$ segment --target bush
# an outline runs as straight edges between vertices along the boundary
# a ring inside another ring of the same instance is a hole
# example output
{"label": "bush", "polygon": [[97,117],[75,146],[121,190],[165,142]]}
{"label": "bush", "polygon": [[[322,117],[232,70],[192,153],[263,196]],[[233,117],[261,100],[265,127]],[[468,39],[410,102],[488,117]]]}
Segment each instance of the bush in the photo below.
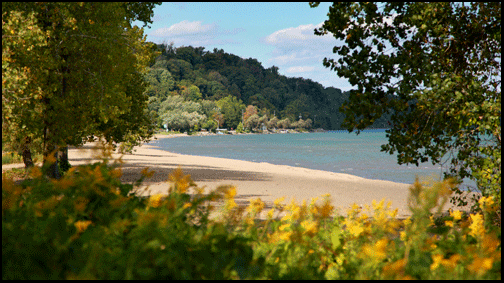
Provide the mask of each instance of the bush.
{"label": "bush", "polygon": [[237,127],[236,130],[237,133],[242,133],[244,132],[244,128],[242,122],[240,122]]}
{"label": "bush", "polygon": [[154,174],[146,168],[142,172],[144,177],[133,184],[124,184],[119,181],[121,170],[117,163],[109,164],[106,159],[100,163],[73,167],[59,180],[47,180],[36,166],[31,172],[31,178],[18,185],[6,178],[2,177],[2,279],[272,279],[500,279],[501,253],[500,227],[491,222],[500,209],[492,198],[481,198],[479,202],[482,213],[465,214],[457,210],[443,216],[439,208],[447,201],[452,183],[447,181],[429,186],[417,182],[412,186],[408,203],[413,215],[409,219],[396,219],[397,210],[391,210],[384,200],[362,208],[355,205],[349,209],[346,217],[334,216],[328,195],[320,202],[283,204],[281,199],[276,201],[262,221],[257,219],[266,205],[259,199],[253,200],[248,207],[238,207],[234,200],[236,189],[231,186],[223,186],[207,194],[179,169],[170,174],[170,184],[165,195],[157,194],[147,198],[137,196],[143,178]]}
{"label": "bush", "polygon": [[2,152],[2,164],[6,164],[19,163],[23,162],[22,157],[16,153],[14,152]]}

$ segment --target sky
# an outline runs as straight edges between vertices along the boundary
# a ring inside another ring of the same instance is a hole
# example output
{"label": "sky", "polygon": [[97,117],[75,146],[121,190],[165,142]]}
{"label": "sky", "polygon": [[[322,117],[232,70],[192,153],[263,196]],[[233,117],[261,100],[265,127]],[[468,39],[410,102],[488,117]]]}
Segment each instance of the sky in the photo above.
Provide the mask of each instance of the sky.
{"label": "sky", "polygon": [[[330,3],[322,3],[316,8],[311,8],[307,2],[296,2],[292,3],[280,2],[224,2],[212,3],[204,2],[198,3],[192,2],[184,3],[164,3],[154,8],[153,24],[145,28],[146,40],[156,43],[174,43],[175,47],[185,46],[204,47],[206,51],[211,51],[215,48],[222,49],[227,53],[233,54],[245,59],[254,58],[258,60],[264,68],[269,68],[274,65],[279,68],[279,73],[288,77],[300,77],[312,80],[321,84],[325,87],[335,87],[345,91],[352,88],[346,79],[337,77],[337,73],[322,65],[324,57],[336,58],[331,49],[338,43],[332,35],[318,36],[314,35],[314,29],[321,26],[328,17]],[[144,24],[137,21],[137,25],[141,26]]]}

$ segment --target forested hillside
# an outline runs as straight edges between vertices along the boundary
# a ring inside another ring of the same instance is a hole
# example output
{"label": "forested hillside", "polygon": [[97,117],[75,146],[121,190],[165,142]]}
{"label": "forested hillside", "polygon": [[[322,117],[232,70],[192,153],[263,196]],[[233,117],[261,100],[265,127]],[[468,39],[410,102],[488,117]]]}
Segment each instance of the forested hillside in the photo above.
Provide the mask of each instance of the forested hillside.
{"label": "forested hillside", "polygon": [[[212,52],[204,50],[204,47],[194,47],[190,46],[175,48],[171,45],[161,44],[158,46],[160,53],[146,77],[150,85],[147,91],[149,98],[149,109],[160,125],[167,124],[169,128],[180,129],[216,128],[218,126],[236,129],[244,117],[244,126],[254,127],[261,124],[281,128],[288,128],[303,125],[307,128],[322,128],[328,130],[339,129],[344,117],[339,108],[348,97],[347,93],[333,87],[325,88],[320,84],[309,79],[284,77],[278,73],[278,68],[274,66],[266,69],[254,58],[245,59],[215,48]],[[387,127],[387,119],[383,118],[376,121],[373,127],[378,128]]]}

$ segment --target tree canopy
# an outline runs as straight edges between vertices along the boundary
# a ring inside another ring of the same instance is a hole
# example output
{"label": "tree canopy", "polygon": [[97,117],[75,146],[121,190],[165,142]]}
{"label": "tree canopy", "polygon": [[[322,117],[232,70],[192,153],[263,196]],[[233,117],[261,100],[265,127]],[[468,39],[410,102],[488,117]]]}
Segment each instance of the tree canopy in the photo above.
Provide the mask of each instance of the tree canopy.
{"label": "tree canopy", "polygon": [[[425,162],[430,158],[433,163],[443,162],[442,157],[453,156],[448,175],[473,178],[484,195],[492,194],[500,200],[501,164],[501,3],[448,3],[398,2],[379,4],[371,2],[363,3],[334,3],[329,9],[328,18],[321,27],[314,31],[318,36],[331,32],[338,41],[332,52],[340,57],[336,59],[325,58],[323,64],[358,88],[349,92],[349,100],[340,108],[345,114],[344,127],[351,131],[363,129],[388,112],[392,114],[391,128],[387,130],[388,144],[381,149],[392,154],[398,152],[398,164]],[[310,3],[313,8],[318,3]]]}
{"label": "tree canopy", "polygon": [[[147,74],[146,79],[151,83],[146,94],[150,95],[149,109],[158,114],[158,124],[165,124],[162,118],[164,114],[160,106],[167,97],[173,95],[180,95],[186,99],[201,103],[208,101],[218,101],[230,96],[242,101],[244,105],[255,108],[259,116],[267,115],[269,119],[284,119],[288,117],[290,121],[298,121],[300,113],[305,120],[309,118],[314,122],[310,125],[315,128],[323,128],[328,130],[341,129],[341,124],[344,118],[337,108],[349,97],[345,92],[333,87],[325,88],[320,84],[304,78],[289,78],[278,74],[278,67],[265,68],[255,59],[251,58],[245,59],[225,52],[221,49],[214,49],[212,53],[201,47],[184,46],[176,47],[172,44],[158,44],[159,55]],[[224,126],[228,128],[236,128],[242,119],[240,111],[229,111],[222,117]],[[388,116],[385,115],[368,128],[387,127]],[[213,114],[207,115],[207,120],[199,126],[203,128],[214,128],[212,124],[214,120]],[[245,111],[243,119],[244,127],[249,116],[253,114]],[[276,126],[276,123],[270,124]]]}
{"label": "tree canopy", "polygon": [[3,74],[2,93],[2,140],[14,144],[21,144],[21,139],[27,136],[37,137],[44,143],[44,159],[59,146],[80,145],[89,135],[102,135],[109,141],[120,142],[124,141],[135,142],[149,138],[152,134],[152,122],[146,110],[148,97],[143,94],[146,86],[143,73],[154,57],[152,44],[146,42],[142,29],[130,26],[132,21],[139,20],[149,23],[154,3],[30,3],[6,3],[2,5],[2,70]]}

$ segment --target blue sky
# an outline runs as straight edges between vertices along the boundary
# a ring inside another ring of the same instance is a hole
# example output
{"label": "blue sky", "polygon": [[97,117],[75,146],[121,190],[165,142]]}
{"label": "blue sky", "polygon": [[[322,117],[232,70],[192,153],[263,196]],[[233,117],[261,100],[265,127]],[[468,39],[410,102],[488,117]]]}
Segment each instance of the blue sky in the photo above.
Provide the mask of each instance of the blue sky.
{"label": "blue sky", "polygon": [[183,46],[204,46],[206,51],[211,51],[215,48],[222,49],[226,52],[245,58],[256,58],[266,69],[274,65],[279,67],[279,73],[288,77],[299,77],[308,78],[327,87],[332,86],[345,91],[353,87],[344,79],[340,79],[335,72],[323,66],[322,61],[324,57],[335,58],[332,49],[337,42],[335,38],[330,35],[322,36],[315,36],[312,31],[321,25],[327,18],[329,3],[322,3],[316,8],[310,8],[309,3],[262,2],[254,3],[248,2],[196,3],[192,2],[186,3],[163,3],[154,9],[153,23],[150,28],[145,27],[145,32],[148,40],[156,43],[173,42],[176,47]]}

